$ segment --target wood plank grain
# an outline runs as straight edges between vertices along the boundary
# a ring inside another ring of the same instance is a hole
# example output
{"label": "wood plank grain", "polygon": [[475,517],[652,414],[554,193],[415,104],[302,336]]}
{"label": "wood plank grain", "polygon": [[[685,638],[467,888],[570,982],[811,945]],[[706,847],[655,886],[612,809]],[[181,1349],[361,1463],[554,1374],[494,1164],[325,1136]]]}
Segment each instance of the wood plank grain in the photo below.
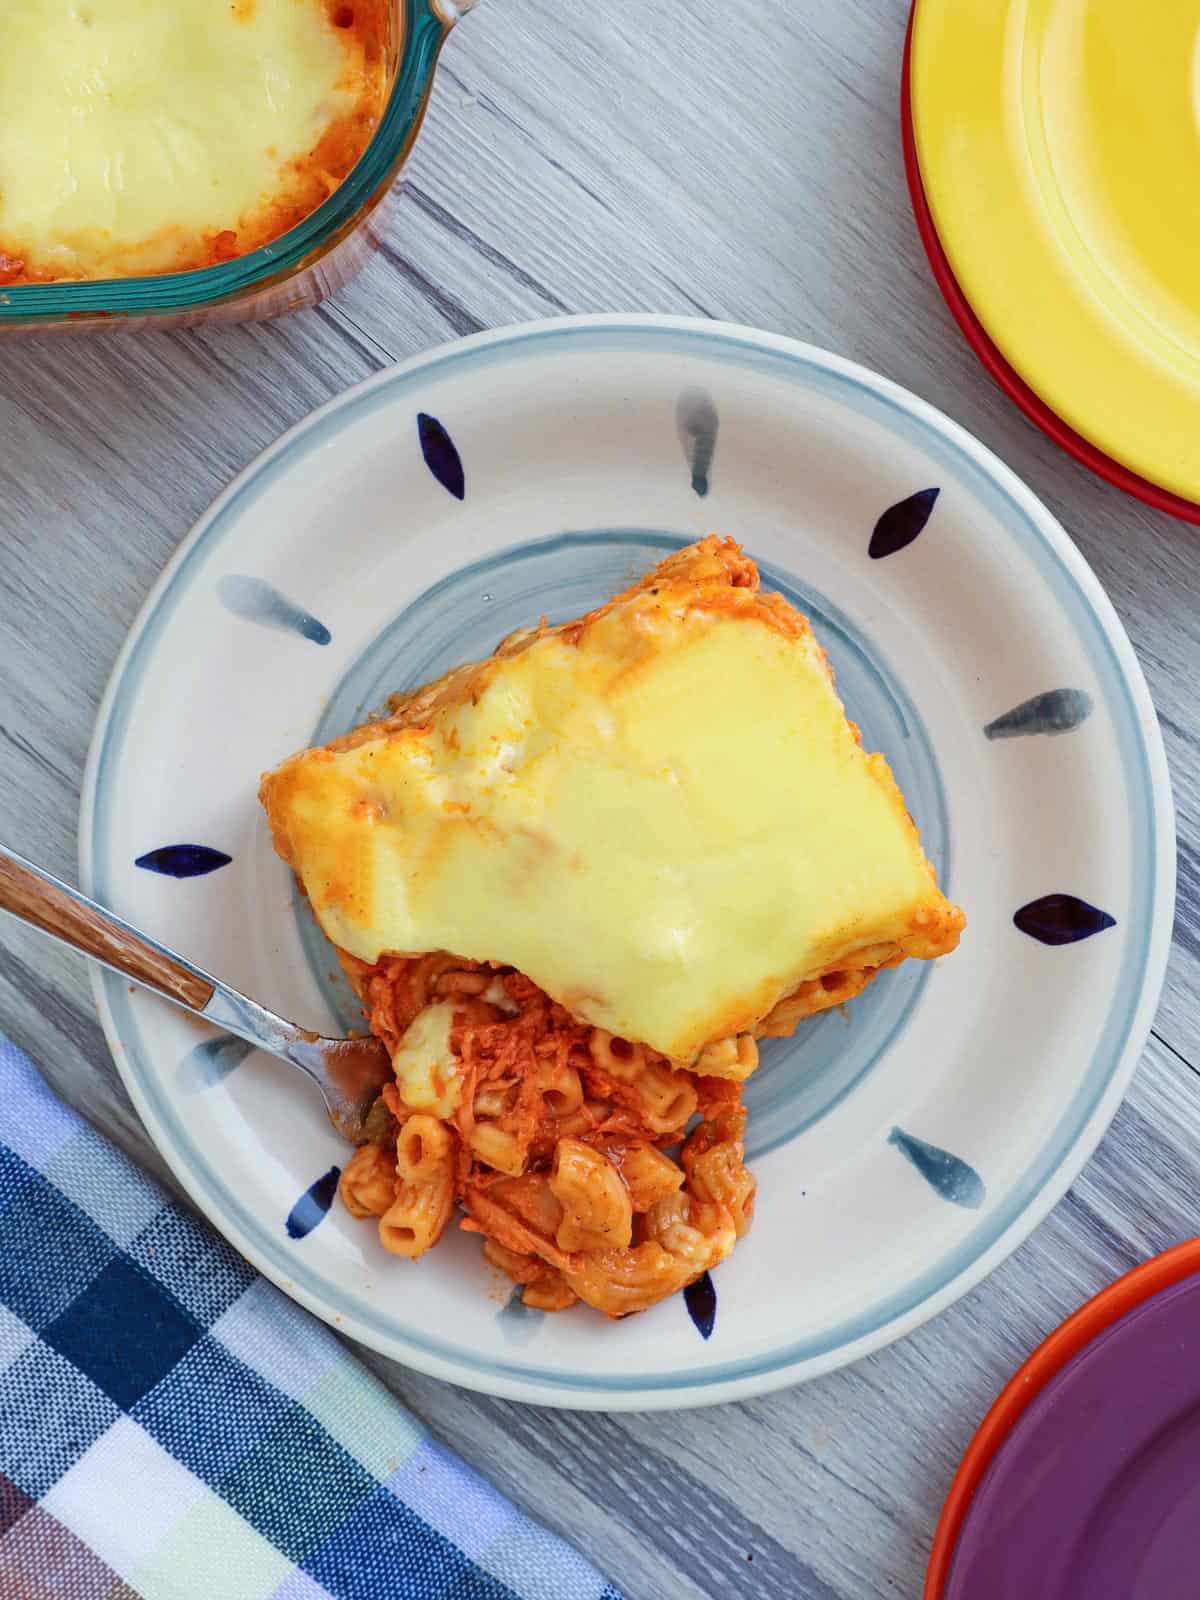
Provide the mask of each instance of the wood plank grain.
{"label": "wood plank grain", "polygon": [[[368,1357],[387,1383],[514,1498],[579,1543],[638,1600],[894,1598],[916,1595],[938,1508],[957,1459],[996,1389],[1024,1355],[1070,1310],[1131,1263],[1195,1231],[1193,1172],[1200,1136],[1200,898],[1200,703],[1192,691],[1200,618],[1192,597],[1195,534],[1089,477],[1018,416],[968,352],[932,284],[908,209],[896,132],[897,79],[906,5],[690,0],[653,8],[596,7],[585,0],[487,0],[456,30],[384,249],[331,305],[267,326],[105,340],[6,344],[0,406],[0,838],[73,880],[77,794],[93,718],[112,662],[146,591],[188,527],[235,472],[291,423],[374,369],[468,330],[567,311],[647,310],[729,318],[809,339],[884,371],[959,419],[1031,483],[1080,544],[1128,626],[1160,711],[1180,809],[1180,911],[1158,1032],[1111,1133],[1069,1196],[1005,1267],[934,1323],[848,1372],[748,1404],[672,1416],[595,1418],[523,1409],[469,1395]],[[171,1182],[121,1091],[97,1025],[82,964],[29,932],[0,926],[0,1026],[41,1060],[53,1085],[161,1180]]]}

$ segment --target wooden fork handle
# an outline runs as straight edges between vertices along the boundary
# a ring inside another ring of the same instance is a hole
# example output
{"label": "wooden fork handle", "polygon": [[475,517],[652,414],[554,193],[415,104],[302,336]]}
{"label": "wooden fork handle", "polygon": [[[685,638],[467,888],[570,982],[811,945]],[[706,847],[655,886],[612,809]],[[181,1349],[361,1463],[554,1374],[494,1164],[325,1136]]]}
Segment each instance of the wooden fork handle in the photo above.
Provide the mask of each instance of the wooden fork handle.
{"label": "wooden fork handle", "polygon": [[167,998],[200,1012],[213,997],[214,985],[146,939],[113,914],[0,845],[0,910],[6,911]]}

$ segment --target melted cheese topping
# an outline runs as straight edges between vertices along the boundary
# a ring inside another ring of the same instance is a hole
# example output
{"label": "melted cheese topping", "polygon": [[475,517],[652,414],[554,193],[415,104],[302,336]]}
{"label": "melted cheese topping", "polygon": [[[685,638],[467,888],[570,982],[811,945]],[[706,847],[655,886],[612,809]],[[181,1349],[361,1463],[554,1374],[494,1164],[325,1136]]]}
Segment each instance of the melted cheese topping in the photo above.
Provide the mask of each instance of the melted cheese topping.
{"label": "melted cheese topping", "polygon": [[798,984],[871,947],[871,961],[940,954],[956,945],[963,915],[942,898],[885,760],[862,752],[808,623],[779,597],[759,595],[755,569],[731,544],[709,540],[669,560],[631,592],[579,623],[534,633],[398,702],[396,714],[328,748],[297,755],[264,780],[263,793],[278,849],[296,868],[322,927],[332,941],[362,959],[435,950],[513,965],[584,1020],[689,1062],[706,1042],[749,1028]]}
{"label": "melted cheese topping", "polygon": [[399,1092],[408,1108],[447,1120],[453,1116],[461,1101],[463,1087],[461,1062],[451,1047],[450,1036],[454,1012],[454,1004],[444,1002],[424,1007],[408,1027],[392,1057]]}
{"label": "melted cheese topping", "polygon": [[377,0],[337,8],[323,0],[5,0],[0,55],[0,282],[125,275],[203,265],[256,247],[302,218],[330,193],[364,149],[381,106],[383,54]]}

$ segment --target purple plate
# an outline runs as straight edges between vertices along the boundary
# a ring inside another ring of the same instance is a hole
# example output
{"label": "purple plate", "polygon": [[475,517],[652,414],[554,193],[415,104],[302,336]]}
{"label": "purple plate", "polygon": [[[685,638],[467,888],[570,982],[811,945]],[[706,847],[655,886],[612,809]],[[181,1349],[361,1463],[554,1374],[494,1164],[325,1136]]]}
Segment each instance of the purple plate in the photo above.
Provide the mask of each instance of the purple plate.
{"label": "purple plate", "polygon": [[973,1499],[960,1535],[943,1600],[1196,1600],[1200,1593],[1200,1278],[1188,1278],[1136,1308],[1071,1361],[1030,1405],[1001,1447]]}

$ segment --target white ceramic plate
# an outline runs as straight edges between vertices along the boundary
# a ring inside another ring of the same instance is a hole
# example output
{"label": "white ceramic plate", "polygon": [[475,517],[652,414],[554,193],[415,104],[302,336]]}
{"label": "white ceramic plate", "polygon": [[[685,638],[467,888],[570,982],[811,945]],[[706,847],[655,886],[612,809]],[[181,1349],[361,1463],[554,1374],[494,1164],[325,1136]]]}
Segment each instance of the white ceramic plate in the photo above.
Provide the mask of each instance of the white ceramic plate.
{"label": "white ceramic plate", "polygon": [[345,1152],[303,1081],[283,1065],[211,1038],[183,1014],[101,974],[96,998],[118,1066],[147,1127],[198,1205],[257,1266],[301,1302],[365,1343],[436,1376],[524,1401],[597,1408],[674,1407],[752,1395],[843,1364],[915,1327],[983,1277],[1033,1228],[1078,1172],[1120,1100],[1148,1031],[1164,968],[1172,916],[1174,849],[1167,768],[1144,681],[1112,607],[1062,529],[1008,470],[962,430],[913,396],[841,359],[779,338],[706,322],[627,318],[555,322],[471,338],[379,375],[303,422],[251,466],[202,520],[155,587],[120,658],[98,720],[82,807],[82,879],[101,900],[285,1015],[327,1033],[354,1024],[355,1011],[270,842],[254,796],[259,772],[296,748],[349,727],[392,692],[487,651],[518,622],[572,615],[606,597],[673,546],[714,530],[735,535],[816,622],[850,713],[894,767],[945,887],[970,917],[960,952],[932,969],[913,961],[856,1001],[770,1046],[748,1092],[759,1205],[754,1229],[705,1292],[615,1325],[582,1308],[555,1317],[517,1311],[482,1261],[477,1240],[454,1231],[418,1265],[395,1261],[328,1196]]}

